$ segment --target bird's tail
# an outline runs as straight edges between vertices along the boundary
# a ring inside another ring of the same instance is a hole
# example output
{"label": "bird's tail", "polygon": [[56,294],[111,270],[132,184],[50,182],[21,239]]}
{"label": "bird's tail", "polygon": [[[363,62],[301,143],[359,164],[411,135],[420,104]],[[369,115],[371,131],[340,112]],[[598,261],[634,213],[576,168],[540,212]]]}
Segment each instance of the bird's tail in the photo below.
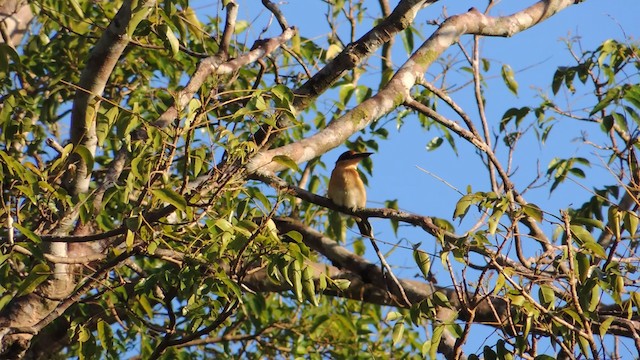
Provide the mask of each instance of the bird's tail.
{"label": "bird's tail", "polygon": [[359,230],[362,236],[366,238],[373,239],[373,230],[371,225],[367,218],[356,218],[356,222]]}

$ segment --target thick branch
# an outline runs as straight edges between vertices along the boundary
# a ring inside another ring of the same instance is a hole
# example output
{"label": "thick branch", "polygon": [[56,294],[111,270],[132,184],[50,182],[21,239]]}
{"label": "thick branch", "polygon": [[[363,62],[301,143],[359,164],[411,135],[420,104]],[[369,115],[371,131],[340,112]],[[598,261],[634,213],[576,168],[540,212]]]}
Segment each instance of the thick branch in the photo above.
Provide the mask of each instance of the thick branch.
{"label": "thick branch", "polygon": [[291,144],[257,154],[250,162],[247,167],[250,172],[273,172],[283,170],[284,166],[272,161],[274,156],[285,155],[297,163],[306,162],[342,144],[353,134],[377,120],[410,98],[410,90],[423,75],[429,67],[444,51],[457,42],[462,34],[472,34],[494,36],[509,36],[533,26],[572,4],[574,0],[543,0],[513,15],[493,18],[473,9],[466,13],[448,18],[430,38],[424,43],[396,73],[386,86],[377,94],[361,103],[343,116],[333,121],[324,129],[312,136]]}
{"label": "thick branch", "polygon": [[[226,61],[228,58],[230,42],[232,37],[235,30],[236,21],[238,12],[238,5],[233,1],[229,1],[226,6],[227,12],[224,29],[220,46],[218,54],[222,57],[222,60]],[[283,29],[284,32],[287,29]]]}
{"label": "thick branch", "polygon": [[[419,10],[438,0],[402,0],[396,7],[390,15],[359,39],[345,47],[342,52],[335,57],[310,79],[300,87],[294,91],[295,96],[293,104],[294,108],[298,110],[305,109],[347,72],[353,69],[365,59],[372,55],[382,45],[392,40],[393,36],[407,28],[413,21]],[[262,145],[265,140],[272,140],[267,138],[273,134],[269,131],[271,126],[264,126],[255,135],[255,142]],[[288,121],[284,116],[278,119],[277,128],[285,128]]]}
{"label": "thick branch", "polygon": [[[99,97],[103,92],[111,74],[124,50],[131,40],[126,31],[134,29],[138,23],[132,23],[132,0],[127,0],[123,4],[91,52],[80,78],[73,105],[71,116],[71,142],[76,146],[84,146],[94,156],[97,143],[96,128],[96,117],[100,102]],[[74,166],[74,171],[68,171],[65,180],[65,186],[71,195],[75,196],[88,190],[92,169],[88,169],[84,160],[76,154],[72,159]],[[137,17],[138,22],[150,12],[155,1],[147,1],[141,3],[136,10],[146,14],[142,17]]]}

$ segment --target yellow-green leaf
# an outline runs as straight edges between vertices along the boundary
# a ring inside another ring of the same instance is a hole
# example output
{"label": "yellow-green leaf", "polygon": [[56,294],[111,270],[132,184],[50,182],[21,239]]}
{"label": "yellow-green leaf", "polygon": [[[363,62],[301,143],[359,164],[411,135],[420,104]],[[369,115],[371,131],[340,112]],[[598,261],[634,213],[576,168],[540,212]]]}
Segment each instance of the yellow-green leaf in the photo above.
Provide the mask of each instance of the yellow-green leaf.
{"label": "yellow-green leaf", "polygon": [[326,60],[330,60],[332,59],[342,51],[342,47],[336,44],[331,44],[327,50],[325,57]]}
{"label": "yellow-green leaf", "polygon": [[319,304],[315,294],[315,286],[314,282],[313,275],[309,267],[305,267],[302,272],[302,286],[303,292],[305,296],[314,306],[318,306]]}
{"label": "yellow-green leaf", "polygon": [[159,27],[160,32],[165,38],[169,44],[171,49],[171,53],[174,57],[178,54],[179,50],[179,42],[173,31],[168,25],[164,24]]}
{"label": "yellow-green leaf", "polygon": [[148,300],[148,299],[145,295],[141,295],[139,296],[138,297],[138,301],[143,310],[144,310],[146,314],[149,318],[153,318],[153,311],[151,305]]}
{"label": "yellow-green leaf", "polygon": [[477,198],[475,194],[467,194],[462,197],[457,203],[454,211],[453,218],[454,219],[460,217],[461,219],[465,216],[469,209],[470,205],[477,201]]}
{"label": "yellow-green leaf", "polygon": [[89,149],[83,145],[79,145],[75,148],[74,152],[78,154],[82,159],[86,166],[88,172],[91,172],[93,168],[94,164],[94,159],[93,155]]}
{"label": "yellow-green leaf", "polygon": [[202,42],[205,32],[203,28],[202,24],[198,18],[195,11],[190,6],[184,10],[184,15],[189,29],[193,35],[197,37]]}
{"label": "yellow-green leaf", "polygon": [[290,277],[292,278],[294,292],[298,301],[301,302],[303,301],[303,296],[302,275],[302,271],[300,263],[298,261],[294,261],[292,265],[293,266],[289,266]]}
{"label": "yellow-green leaf", "polygon": [[401,319],[403,319],[403,315],[399,312],[395,311],[390,311],[386,314],[385,319],[385,321],[395,321]]}
{"label": "yellow-green leaf", "polygon": [[531,203],[523,206],[523,210],[526,215],[534,219],[540,223],[543,219],[543,213],[541,209],[536,205]]}
{"label": "yellow-green leaf", "polygon": [[429,278],[430,264],[430,258],[428,254],[424,252],[417,249],[413,250],[414,259],[420,270],[425,278]]}
{"label": "yellow-green leaf", "polygon": [[155,189],[151,190],[152,194],[163,201],[170,204],[174,206],[179,210],[186,211],[187,205],[186,201],[183,196],[172,190],[167,188],[160,189]]}
{"label": "yellow-green leaf", "polygon": [[516,95],[517,95],[518,91],[518,83],[516,82],[514,73],[511,67],[510,66],[506,64],[502,66],[501,73],[503,79],[509,90]]}
{"label": "yellow-green leaf", "polygon": [[80,18],[80,19],[84,19],[84,13],[78,1],[76,0],[70,0],[70,4],[71,4],[74,11]]}
{"label": "yellow-green leaf", "polygon": [[638,216],[634,212],[626,211],[624,215],[624,226],[625,228],[633,238],[634,234],[635,235],[638,227],[639,219],[638,221]]}
{"label": "yellow-green leaf", "polygon": [[27,276],[22,282],[18,289],[16,297],[22,296],[30,293],[34,291],[38,285],[42,283],[47,280],[51,272],[49,266],[41,263],[34,266],[31,270]]}
{"label": "yellow-green leaf", "polygon": [[570,225],[571,232],[572,232],[574,236],[578,239],[581,244],[590,243],[594,243],[595,241],[591,233],[581,226],[577,225]]}
{"label": "yellow-green leaf", "polygon": [[83,343],[89,340],[91,336],[91,334],[85,326],[79,325],[79,327],[77,333],[77,341],[81,343]]}
{"label": "yellow-green leaf", "polygon": [[349,288],[350,286],[350,280],[346,279],[334,279],[333,281],[332,279],[333,284],[340,290],[345,290]]}
{"label": "yellow-green leaf", "polygon": [[589,275],[590,267],[590,261],[586,254],[580,252],[576,254],[576,256],[578,276],[581,283],[585,283]]}
{"label": "yellow-green leaf", "polygon": [[281,165],[291,169],[297,172],[301,171],[300,170],[297,164],[289,157],[285,155],[275,155],[272,160],[277,163]]}
{"label": "yellow-green leaf", "polygon": [[249,26],[250,24],[249,22],[245,20],[240,20],[242,21],[237,21],[235,25],[236,25],[234,31],[237,34],[239,34],[246,30]]}
{"label": "yellow-green leaf", "polygon": [[607,332],[612,322],[614,321],[615,317],[611,316],[609,317],[607,317],[601,324],[599,330],[600,336],[603,337]]}
{"label": "yellow-green leaf", "polygon": [[41,242],[41,238],[36,234],[28,228],[24,227],[17,223],[13,223],[13,226],[17,229],[26,237],[31,240],[35,243],[39,243]]}
{"label": "yellow-green leaf", "polygon": [[393,328],[392,337],[393,345],[397,345],[402,339],[403,334],[404,330],[404,322],[400,321],[396,322],[396,323]]}
{"label": "yellow-green leaf", "polygon": [[135,235],[131,230],[127,230],[125,241],[126,246],[128,250],[132,249],[134,243]]}

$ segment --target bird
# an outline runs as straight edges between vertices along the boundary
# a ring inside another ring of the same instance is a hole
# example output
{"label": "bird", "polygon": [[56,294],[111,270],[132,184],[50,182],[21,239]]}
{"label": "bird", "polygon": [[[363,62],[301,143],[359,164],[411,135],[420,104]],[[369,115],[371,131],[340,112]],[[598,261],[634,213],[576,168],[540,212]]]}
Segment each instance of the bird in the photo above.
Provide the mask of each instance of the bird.
{"label": "bird", "polygon": [[331,174],[328,190],[328,197],[337,205],[353,210],[364,209],[366,205],[367,196],[364,184],[357,170],[358,163],[365,158],[369,157],[373,153],[367,152],[356,152],[351,150],[343,153],[337,160],[334,168]]}

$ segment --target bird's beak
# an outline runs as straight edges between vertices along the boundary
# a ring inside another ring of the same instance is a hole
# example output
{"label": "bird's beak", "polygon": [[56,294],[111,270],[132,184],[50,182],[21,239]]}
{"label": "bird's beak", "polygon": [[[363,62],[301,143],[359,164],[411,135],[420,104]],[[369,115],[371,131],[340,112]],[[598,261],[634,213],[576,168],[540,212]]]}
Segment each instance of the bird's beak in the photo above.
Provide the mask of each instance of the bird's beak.
{"label": "bird's beak", "polygon": [[361,153],[354,153],[351,158],[354,159],[358,159],[360,160],[368,157],[374,153],[368,152],[363,152]]}

